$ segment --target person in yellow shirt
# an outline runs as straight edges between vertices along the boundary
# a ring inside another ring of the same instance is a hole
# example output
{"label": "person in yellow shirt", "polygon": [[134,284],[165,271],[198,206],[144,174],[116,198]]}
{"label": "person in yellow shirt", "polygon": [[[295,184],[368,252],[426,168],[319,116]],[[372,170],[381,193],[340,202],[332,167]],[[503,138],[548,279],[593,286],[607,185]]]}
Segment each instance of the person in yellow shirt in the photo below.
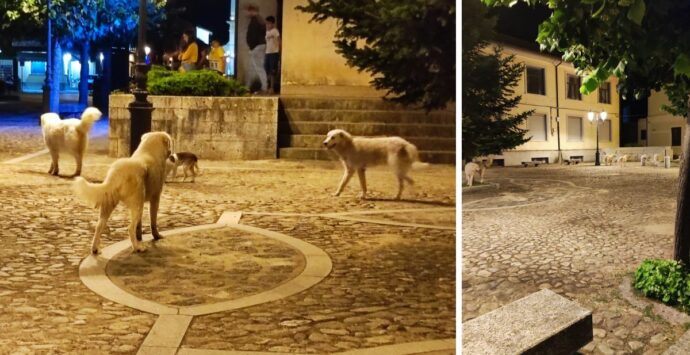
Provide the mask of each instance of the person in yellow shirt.
{"label": "person in yellow shirt", "polygon": [[221,46],[219,40],[215,39],[211,43],[211,47],[210,52],[208,57],[210,69],[215,70],[223,74],[225,73],[225,68],[226,60],[224,50]]}
{"label": "person in yellow shirt", "polygon": [[185,72],[191,71],[196,69],[196,65],[198,60],[198,47],[196,43],[194,32],[192,30],[188,30],[183,33],[182,38],[182,42],[184,43],[184,47],[183,51],[179,56],[181,63],[180,71]]}

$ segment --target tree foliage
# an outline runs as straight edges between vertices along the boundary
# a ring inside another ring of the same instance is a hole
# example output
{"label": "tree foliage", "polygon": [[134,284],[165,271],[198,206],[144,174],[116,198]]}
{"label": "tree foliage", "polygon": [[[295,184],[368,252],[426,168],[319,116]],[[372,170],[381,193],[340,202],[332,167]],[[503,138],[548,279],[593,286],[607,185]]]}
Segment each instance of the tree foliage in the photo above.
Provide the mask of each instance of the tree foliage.
{"label": "tree foliage", "polygon": [[477,0],[465,0],[463,4],[463,34],[462,63],[463,67],[462,82],[462,151],[463,159],[470,160],[478,155],[499,154],[504,150],[514,148],[530,140],[524,137],[526,131],[519,127],[533,111],[529,111],[511,115],[511,112],[521,100],[521,96],[515,94],[514,90],[524,71],[524,65],[514,62],[514,56],[504,56],[499,47],[490,53],[483,53],[491,36],[495,20],[486,17],[486,8]]}
{"label": "tree foliage", "polygon": [[305,6],[300,6],[296,8],[312,15],[311,21],[322,22],[330,18],[335,19],[338,25],[334,42],[338,52],[346,58],[348,65],[355,67],[360,71],[367,71],[373,75],[372,85],[377,89],[386,90],[389,99],[405,104],[419,104],[428,110],[445,107],[449,103],[455,101],[455,37],[456,11],[455,2],[451,0],[309,0]]}
{"label": "tree foliage", "polygon": [[[600,0],[522,0],[530,4],[541,3],[549,6],[552,11],[551,17],[540,25],[537,39],[543,50],[563,52],[563,60],[572,62],[577,69],[586,76],[580,89],[582,93],[591,93],[612,74],[619,78],[619,92],[623,97],[632,96],[639,99],[649,96],[651,90],[665,90],[671,100],[671,105],[663,108],[674,114],[687,115],[687,99],[690,92],[690,22],[687,15],[690,11],[690,1],[682,0]],[[485,4],[495,6],[499,5],[512,6],[517,0],[482,0]]]}

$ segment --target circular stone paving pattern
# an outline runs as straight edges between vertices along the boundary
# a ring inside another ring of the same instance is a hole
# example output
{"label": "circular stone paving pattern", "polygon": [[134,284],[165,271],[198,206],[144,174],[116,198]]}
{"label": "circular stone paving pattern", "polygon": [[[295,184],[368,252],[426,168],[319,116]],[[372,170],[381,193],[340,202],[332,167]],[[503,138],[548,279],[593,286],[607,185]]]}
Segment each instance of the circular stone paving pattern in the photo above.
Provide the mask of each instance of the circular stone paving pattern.
{"label": "circular stone paving pattern", "polygon": [[463,211],[473,211],[511,208],[530,205],[554,200],[567,198],[579,193],[591,192],[591,189],[576,186],[570,183],[565,181],[541,179],[519,179],[515,178],[507,179],[499,179],[500,183],[500,188],[480,190],[463,194]]}
{"label": "circular stone paving pattern", "polygon": [[237,299],[259,293],[283,284],[299,275],[305,269],[305,259],[302,253],[285,243],[262,235],[231,228],[218,228],[168,236],[150,245],[145,253],[131,253],[131,249],[114,257],[107,265],[106,272],[114,284],[126,291],[142,298],[173,306],[190,306],[213,303]]}

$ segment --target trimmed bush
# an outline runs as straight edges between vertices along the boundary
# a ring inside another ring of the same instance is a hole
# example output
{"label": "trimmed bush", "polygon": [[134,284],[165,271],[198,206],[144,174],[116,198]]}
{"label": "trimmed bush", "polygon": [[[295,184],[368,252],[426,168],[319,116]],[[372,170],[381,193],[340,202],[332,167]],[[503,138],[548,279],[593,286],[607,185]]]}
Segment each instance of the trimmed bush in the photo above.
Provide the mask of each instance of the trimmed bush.
{"label": "trimmed bush", "polygon": [[211,70],[199,70],[182,73],[165,69],[164,67],[154,66],[148,73],[148,83],[147,87],[150,94],[155,95],[188,96],[242,96],[247,93],[247,89],[235,80],[223,77],[216,72]]}
{"label": "trimmed bush", "polygon": [[690,309],[690,276],[687,269],[680,263],[674,260],[654,259],[648,259],[643,261],[635,273],[634,287],[644,293],[645,296],[657,299],[669,305],[679,305],[684,309]]}

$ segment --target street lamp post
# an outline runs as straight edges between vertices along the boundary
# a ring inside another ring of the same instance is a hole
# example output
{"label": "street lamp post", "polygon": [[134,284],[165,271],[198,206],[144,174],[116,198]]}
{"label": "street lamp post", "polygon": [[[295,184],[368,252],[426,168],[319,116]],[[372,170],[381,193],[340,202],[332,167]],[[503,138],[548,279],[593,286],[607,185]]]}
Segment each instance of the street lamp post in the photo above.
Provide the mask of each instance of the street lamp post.
{"label": "street lamp post", "polygon": [[607,112],[603,111],[597,115],[591,110],[588,114],[588,118],[591,124],[596,118],[596,143],[595,162],[595,166],[600,166],[600,161],[599,140],[599,136],[598,129],[599,125],[605,121],[607,117]]}
{"label": "street lamp post", "polygon": [[[53,64],[52,59],[53,54],[52,49],[52,41],[53,43],[52,34],[52,21],[50,17],[51,0],[46,0],[47,12],[47,18],[46,22],[47,36],[46,65],[46,74],[43,87],[43,112],[54,112],[53,107],[50,102],[52,86],[53,76]],[[39,119],[39,126],[40,124],[40,117]]]}
{"label": "street lamp post", "polygon": [[130,112],[130,154],[134,152],[140,143],[141,137],[144,133],[151,131],[151,114],[153,110],[153,104],[147,101],[148,92],[146,88],[148,67],[145,61],[145,44],[147,19],[146,0],[139,0],[139,21],[138,38],[136,56],[136,66],[135,76],[136,88],[132,91],[135,97],[134,101],[129,104],[128,108]]}

